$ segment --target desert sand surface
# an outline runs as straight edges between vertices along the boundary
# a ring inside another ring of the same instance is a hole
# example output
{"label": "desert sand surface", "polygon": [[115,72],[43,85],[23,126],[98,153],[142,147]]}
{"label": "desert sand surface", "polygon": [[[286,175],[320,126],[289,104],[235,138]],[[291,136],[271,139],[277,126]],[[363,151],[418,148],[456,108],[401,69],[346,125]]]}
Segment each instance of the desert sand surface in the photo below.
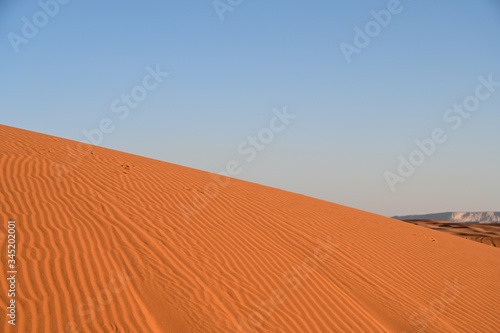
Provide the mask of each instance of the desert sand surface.
{"label": "desert sand surface", "polygon": [[443,221],[429,220],[407,220],[406,222],[444,232],[489,245],[496,247],[500,247],[500,224],[496,223],[488,224],[484,223],[480,224],[466,223],[455,223]]}
{"label": "desert sand surface", "polygon": [[[500,257],[498,249],[442,232],[297,194],[108,149],[83,145],[72,141],[0,125],[1,202],[2,266],[6,272],[6,232],[8,219],[15,220],[17,236],[16,326],[9,325],[4,313],[0,327],[2,332],[104,332],[317,332],[500,332]],[[6,312],[8,283],[3,277],[0,281],[1,307]]]}
{"label": "desert sand surface", "polygon": [[451,212],[437,213],[417,215],[393,216],[392,218],[405,221],[412,220],[431,220],[448,222],[459,223],[470,223],[491,224],[500,223],[500,212],[488,211],[490,212]]}

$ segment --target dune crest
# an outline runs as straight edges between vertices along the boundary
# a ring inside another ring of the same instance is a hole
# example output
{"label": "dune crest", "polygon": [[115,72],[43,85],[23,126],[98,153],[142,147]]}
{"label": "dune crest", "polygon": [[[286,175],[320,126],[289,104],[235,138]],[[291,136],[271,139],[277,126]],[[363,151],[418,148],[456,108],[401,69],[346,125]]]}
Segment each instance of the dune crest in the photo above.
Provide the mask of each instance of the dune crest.
{"label": "dune crest", "polygon": [[[497,249],[444,233],[305,196],[121,152],[82,144],[72,141],[0,125],[1,202],[2,239],[6,239],[7,220],[15,220],[18,230],[17,323],[15,328],[4,319],[0,326],[2,332],[103,332],[494,332],[498,332],[500,300],[500,257]],[[0,279],[2,308],[6,311],[7,279]],[[7,245],[4,241],[0,251],[2,258],[6,258]]]}

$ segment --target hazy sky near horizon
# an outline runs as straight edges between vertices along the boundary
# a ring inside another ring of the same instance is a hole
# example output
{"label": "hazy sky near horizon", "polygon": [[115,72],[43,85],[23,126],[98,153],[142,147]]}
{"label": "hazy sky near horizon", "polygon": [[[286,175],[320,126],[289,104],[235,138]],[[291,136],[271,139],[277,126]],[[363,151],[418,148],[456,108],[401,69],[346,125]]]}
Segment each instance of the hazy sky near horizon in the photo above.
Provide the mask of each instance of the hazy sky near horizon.
{"label": "hazy sky near horizon", "polygon": [[[454,211],[478,211],[499,210],[500,174],[500,2],[495,0],[449,1],[414,0],[355,2],[351,1],[271,1],[227,0],[217,2],[219,14],[213,2],[161,1],[18,1],[0,1],[0,107],[2,124],[80,141],[87,140],[83,131],[92,131],[105,118],[112,120],[113,131],[103,134],[99,145],[212,172],[224,170],[228,161],[237,160],[242,169],[237,178],[292,191],[384,215],[399,215]],[[296,117],[269,137],[270,122],[282,124],[272,119],[285,109]],[[442,130],[429,154],[419,153],[415,140],[429,139],[436,128]],[[262,151],[251,154],[249,136],[260,136],[266,140]],[[417,162],[411,175],[399,173],[400,157]],[[465,104],[472,110],[453,111],[454,105]],[[158,83],[150,73],[158,70],[169,75],[156,74]],[[391,172],[392,187],[387,181],[387,172]],[[132,96],[129,102],[123,101],[124,95]]]}

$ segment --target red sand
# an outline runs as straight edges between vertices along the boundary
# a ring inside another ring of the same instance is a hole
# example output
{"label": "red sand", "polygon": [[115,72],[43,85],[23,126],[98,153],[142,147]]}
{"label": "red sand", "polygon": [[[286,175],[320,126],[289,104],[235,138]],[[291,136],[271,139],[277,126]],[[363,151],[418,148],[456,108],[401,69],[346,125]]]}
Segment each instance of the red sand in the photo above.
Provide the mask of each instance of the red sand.
{"label": "red sand", "polygon": [[[218,178],[208,173],[112,150],[81,145],[79,154],[76,142],[0,125],[1,203],[2,239],[6,240],[7,220],[14,219],[17,225],[17,314],[15,327],[8,324],[5,314],[0,326],[3,332],[301,332],[500,332],[500,258],[498,249],[441,232],[304,196],[234,179]],[[8,284],[3,277],[0,281],[1,306],[6,312]],[[5,273],[7,243],[1,245],[2,268]]]}

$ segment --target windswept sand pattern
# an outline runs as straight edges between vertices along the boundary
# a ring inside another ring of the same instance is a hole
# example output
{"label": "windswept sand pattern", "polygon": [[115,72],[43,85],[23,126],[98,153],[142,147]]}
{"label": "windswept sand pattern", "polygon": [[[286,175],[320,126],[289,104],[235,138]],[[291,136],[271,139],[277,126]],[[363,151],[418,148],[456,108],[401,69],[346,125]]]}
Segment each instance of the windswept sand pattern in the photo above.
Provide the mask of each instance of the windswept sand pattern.
{"label": "windswept sand pattern", "polygon": [[[14,218],[18,227],[18,269],[17,324],[14,328],[4,320],[0,325],[2,332],[298,332],[499,332],[500,284],[500,257],[497,249],[444,233],[308,197],[133,155],[97,147],[87,147],[75,142],[0,125],[1,203],[2,236],[1,255],[6,258],[5,234],[8,220]],[[1,306],[5,310],[7,285],[6,279],[0,279]]]}

